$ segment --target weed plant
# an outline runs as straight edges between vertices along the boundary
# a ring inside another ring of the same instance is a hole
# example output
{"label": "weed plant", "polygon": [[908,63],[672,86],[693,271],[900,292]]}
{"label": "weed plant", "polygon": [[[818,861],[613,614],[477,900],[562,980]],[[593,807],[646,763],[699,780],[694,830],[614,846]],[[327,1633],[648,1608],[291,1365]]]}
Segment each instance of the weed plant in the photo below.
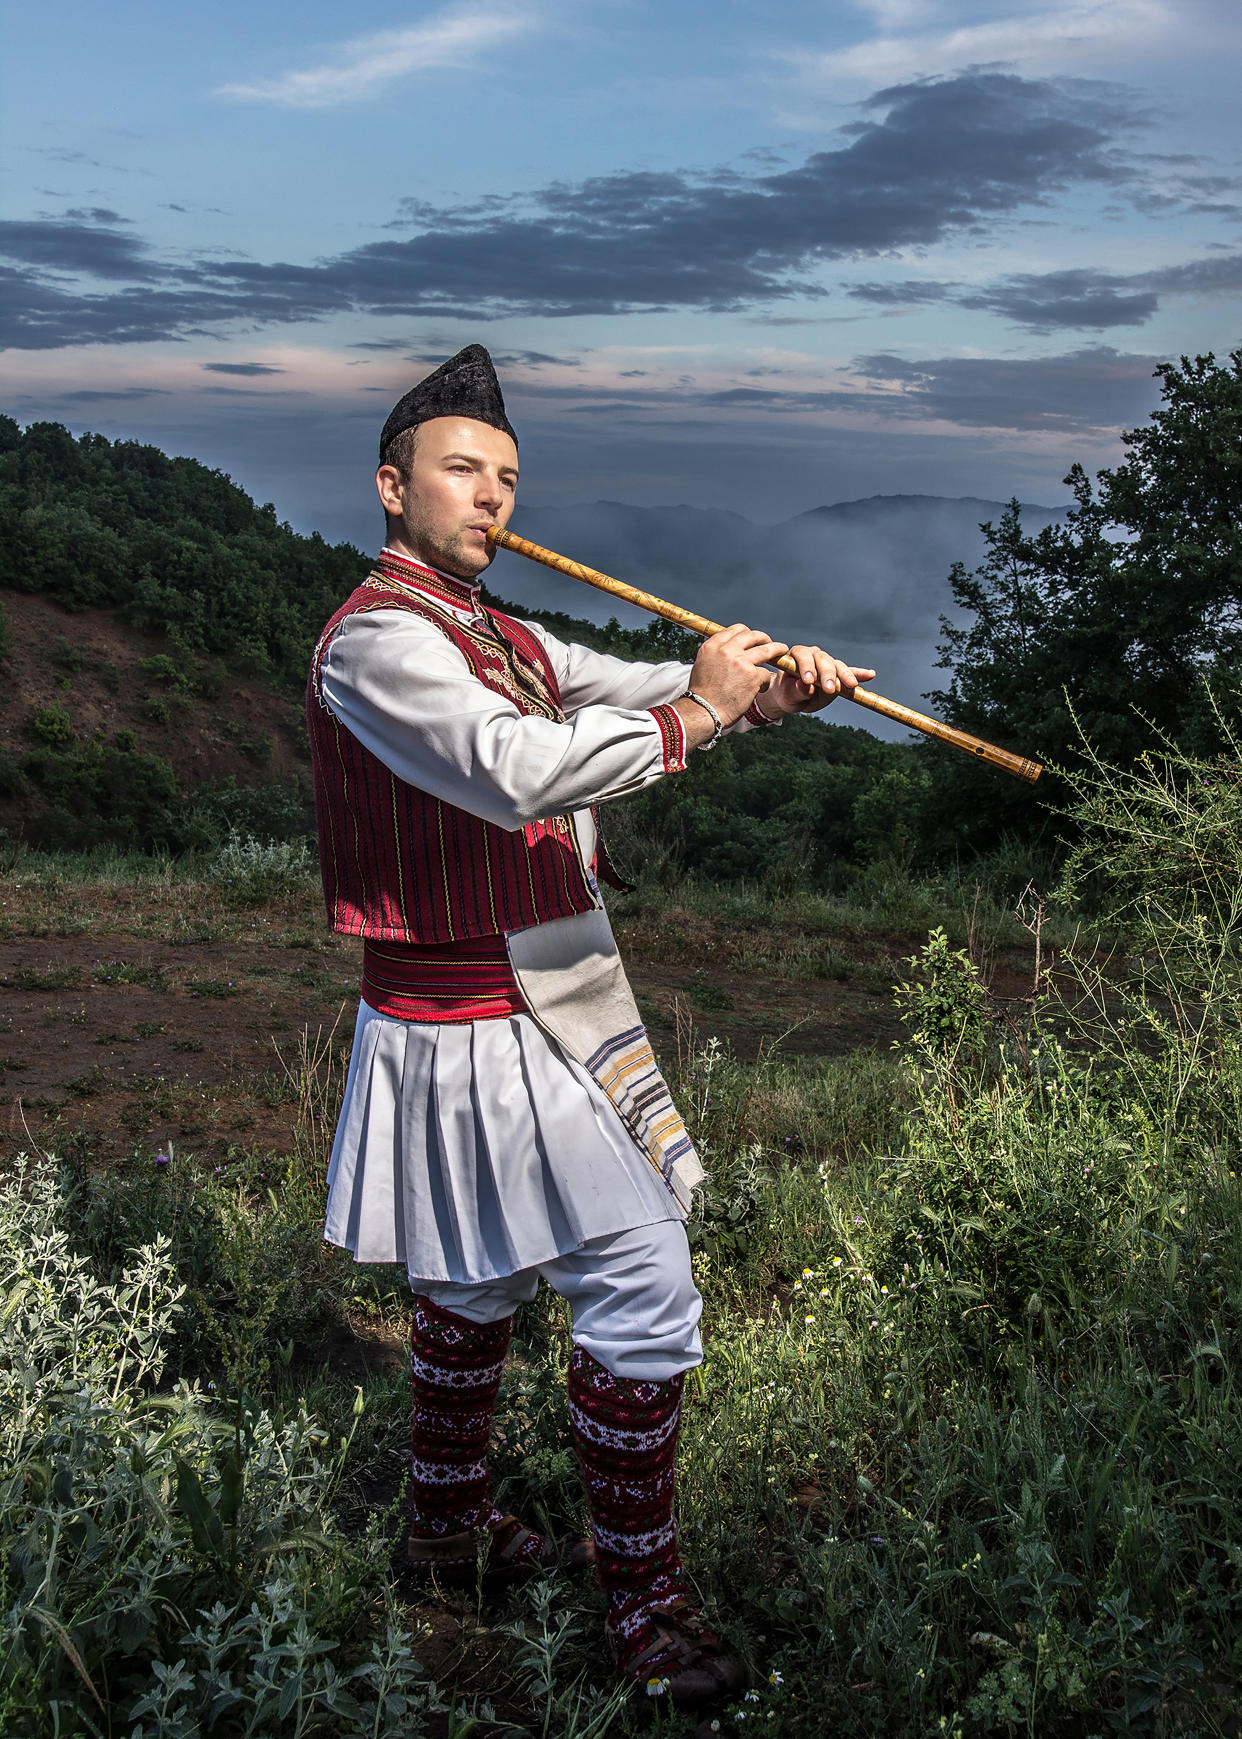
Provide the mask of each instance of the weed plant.
{"label": "weed plant", "polygon": [[[894,879],[873,897],[682,887],[662,897],[782,948],[795,928],[819,949],[844,920],[923,927],[897,991],[904,1036],[897,1050],[818,1062],[770,1049],[751,1067],[687,1031],[669,1074],[712,1177],[689,1228],[704,1303],[705,1363],[688,1384],[678,1503],[686,1557],[709,1612],[753,1666],[752,1688],[717,1716],[720,1733],[843,1739],[1238,1735],[1242,1692],[1242,1411],[1238,1375],[1242,1318],[1241,753],[1210,761],[1168,755],[1122,777],[1096,764],[1079,784],[1079,839],[1057,914],[1012,916],[996,896]],[[356,1349],[398,1349],[408,1303],[401,1274],[356,1268],[318,1245],[322,1173],[344,1058],[337,1036],[319,1037],[273,1086],[299,1105],[298,1135],[283,1163],[216,1179],[183,1160],[103,1175],[82,1155],[28,1169],[4,1184],[4,1571],[3,1715],[17,1732],[240,1735],[369,1731],[574,1739],[642,1731],[688,1739],[694,1725],[660,1704],[624,1702],[599,1654],[600,1600],[584,1585],[544,1584],[507,1602],[449,1607],[459,1633],[434,1690],[410,1659],[418,1618],[438,1603],[389,1581],[383,1557],[397,1532],[405,1395],[393,1358],[367,1375]],[[493,1444],[497,1500],[560,1533],[583,1522],[562,1393],[569,1330],[561,1303],[546,1293],[522,1311]],[[987,993],[986,954],[1033,926],[1062,949],[1055,981],[1038,968],[1026,1001],[999,1006]],[[1065,947],[1086,901],[1097,921],[1090,939]],[[355,1368],[315,1346],[353,1347]],[[621,912],[642,923],[643,891]]]}
{"label": "weed plant", "polygon": [[304,891],[311,878],[317,875],[317,866],[305,839],[265,842],[233,832],[211,862],[212,875],[232,902],[243,905],[260,904]]}

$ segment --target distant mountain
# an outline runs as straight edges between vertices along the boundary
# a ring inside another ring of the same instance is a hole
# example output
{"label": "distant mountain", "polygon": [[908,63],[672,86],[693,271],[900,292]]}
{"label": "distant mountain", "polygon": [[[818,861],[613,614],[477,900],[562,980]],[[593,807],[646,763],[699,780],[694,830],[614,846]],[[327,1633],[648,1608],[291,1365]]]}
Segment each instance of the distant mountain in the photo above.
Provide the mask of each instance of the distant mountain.
{"label": "distant mountain", "polygon": [[[956,559],[974,567],[985,551],[980,522],[999,520],[1005,504],[980,498],[894,495],[820,506],[777,525],[763,526],[738,515],[684,507],[644,508],[609,501],[569,508],[518,508],[511,528],[525,537],[722,622],[745,620],[783,637],[821,643],[840,656],[877,667],[876,689],[918,707],[923,693],[946,679],[934,666],[940,615],[955,612],[946,577]],[[493,590],[532,613],[551,608],[601,621],[615,614],[623,623],[638,622],[640,614],[560,575],[506,552],[499,555],[488,577]],[[1063,517],[1064,508],[1024,507],[1024,521],[1034,531]],[[904,734],[852,708],[850,721],[891,735]]]}

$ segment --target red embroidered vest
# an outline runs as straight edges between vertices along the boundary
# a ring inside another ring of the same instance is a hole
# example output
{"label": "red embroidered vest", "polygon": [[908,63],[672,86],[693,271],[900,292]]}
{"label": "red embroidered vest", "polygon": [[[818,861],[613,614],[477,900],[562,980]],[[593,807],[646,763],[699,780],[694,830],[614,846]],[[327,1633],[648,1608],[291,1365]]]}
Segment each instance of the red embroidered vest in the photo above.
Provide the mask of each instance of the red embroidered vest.
{"label": "red embroidered vest", "polygon": [[[559,687],[540,640],[520,623],[495,611],[487,612],[494,634],[484,625],[465,625],[380,572],[373,573],[329,620],[315,648],[307,691],[307,718],[312,754],[322,876],[329,923],[336,931],[388,942],[435,944],[493,935],[593,909],[598,902],[570,820],[558,815],[508,832],[399,779],[334,716],[320,693],[320,668],[333,633],[350,614],[379,609],[406,609],[429,621],[459,648],[477,678],[527,713],[562,720]],[[450,596],[446,583],[430,571],[418,570],[418,581]]]}

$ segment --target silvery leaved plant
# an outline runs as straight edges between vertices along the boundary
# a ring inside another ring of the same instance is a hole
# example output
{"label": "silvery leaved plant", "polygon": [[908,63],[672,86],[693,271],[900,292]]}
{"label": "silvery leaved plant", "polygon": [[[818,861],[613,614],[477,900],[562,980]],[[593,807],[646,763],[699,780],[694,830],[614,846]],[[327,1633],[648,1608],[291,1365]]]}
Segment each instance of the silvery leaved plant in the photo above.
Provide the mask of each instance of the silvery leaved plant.
{"label": "silvery leaved plant", "polygon": [[242,1400],[226,1407],[195,1383],[160,1386],[181,1295],[164,1237],[135,1250],[116,1282],[104,1284],[70,1242],[67,1180],[55,1160],[21,1158],[0,1184],[0,1731],[172,1739],[189,1735],[422,1733],[422,1715],[440,1706],[391,1610],[382,1643],[343,1650],[347,1598],[385,1551],[379,1522],[357,1543],[341,1536],[329,1506],[340,1473],[325,1432],[304,1409],[282,1418]]}
{"label": "silvery leaved plant", "polygon": [[296,891],[314,872],[314,862],[305,839],[265,842],[232,831],[212,862],[212,876],[230,897],[242,904],[258,903],[287,896]]}

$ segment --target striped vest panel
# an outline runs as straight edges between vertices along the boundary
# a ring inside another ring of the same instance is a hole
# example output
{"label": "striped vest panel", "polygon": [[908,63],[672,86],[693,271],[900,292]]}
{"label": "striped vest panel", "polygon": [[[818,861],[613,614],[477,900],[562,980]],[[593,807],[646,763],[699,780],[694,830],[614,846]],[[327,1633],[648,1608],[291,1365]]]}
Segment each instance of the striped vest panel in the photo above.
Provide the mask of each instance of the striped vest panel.
{"label": "striped vest panel", "polygon": [[478,679],[527,713],[562,720],[559,687],[540,641],[520,623],[497,612],[488,612],[496,636],[470,629],[372,575],[329,620],[314,650],[307,695],[307,719],[312,755],[322,877],[329,924],[335,931],[379,941],[431,945],[503,933],[593,909],[598,903],[568,818],[557,815],[508,832],[399,779],[336,718],[321,696],[321,667],[330,639],[348,615],[380,609],[406,609],[426,619],[458,646]]}

